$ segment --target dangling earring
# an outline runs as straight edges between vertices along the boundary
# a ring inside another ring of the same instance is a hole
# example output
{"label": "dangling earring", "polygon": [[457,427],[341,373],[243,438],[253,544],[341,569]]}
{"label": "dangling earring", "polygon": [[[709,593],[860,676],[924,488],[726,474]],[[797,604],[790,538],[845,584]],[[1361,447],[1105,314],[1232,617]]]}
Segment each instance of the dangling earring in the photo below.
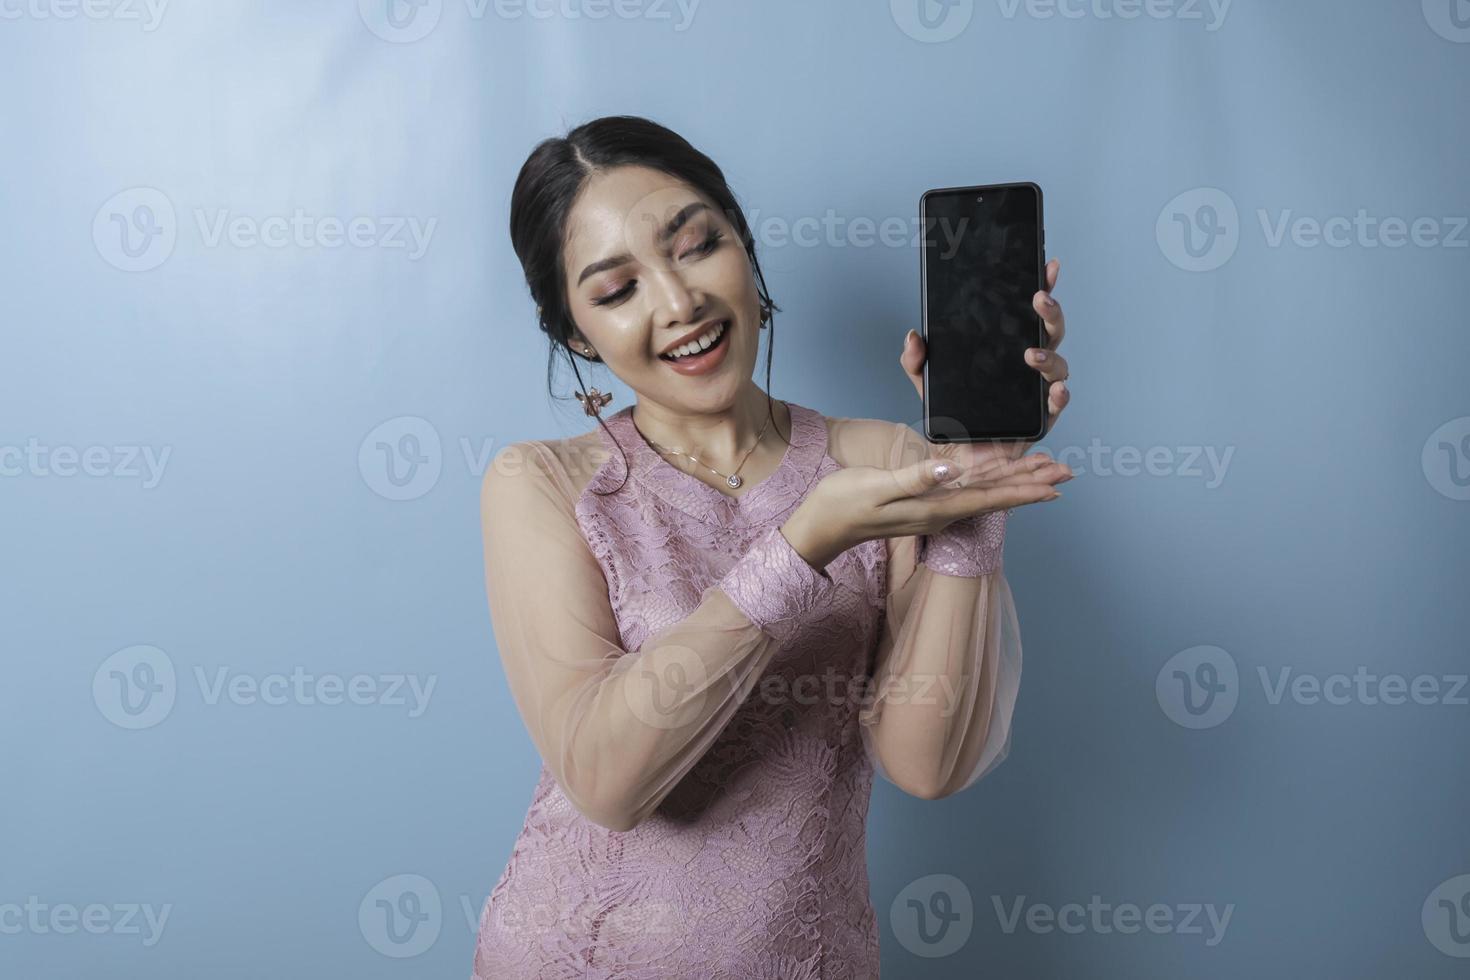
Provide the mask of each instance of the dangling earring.
{"label": "dangling earring", "polygon": [[602,393],[595,387],[586,395],[579,391],[574,394],[583,405],[585,413],[590,417],[599,415],[602,408],[612,400],[612,393]]}
{"label": "dangling earring", "polygon": [[[579,391],[575,393],[578,400],[582,402],[585,413],[589,416],[598,416],[602,408],[612,400],[612,393],[601,393],[598,388],[594,387],[585,395]],[[582,346],[583,354],[593,360],[598,360],[597,356],[592,347],[584,342]]]}
{"label": "dangling earring", "polygon": [[761,311],[759,329],[765,329],[767,324],[771,318],[771,307],[763,300],[760,305]]}

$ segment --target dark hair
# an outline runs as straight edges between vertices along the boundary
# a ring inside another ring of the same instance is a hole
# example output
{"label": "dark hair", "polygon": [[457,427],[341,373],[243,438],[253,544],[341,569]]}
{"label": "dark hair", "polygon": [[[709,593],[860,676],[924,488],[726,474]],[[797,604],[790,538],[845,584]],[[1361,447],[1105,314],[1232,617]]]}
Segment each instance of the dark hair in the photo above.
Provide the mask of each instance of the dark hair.
{"label": "dark hair", "polygon": [[[646,118],[625,115],[600,117],[570,130],[566,136],[541,141],[524,162],[514,185],[510,209],[510,235],[532,297],[538,307],[540,328],[551,339],[547,374],[549,395],[556,398],[552,385],[557,354],[563,352],[585,397],[587,391],[576,361],[585,356],[573,352],[568,343],[575,325],[569,311],[565,288],[564,248],[569,214],[578,195],[591,176],[622,165],[640,165],[682,180],[714,201],[734,227],[747,253],[761,298],[762,319],[769,324],[766,364],[768,411],[775,427],[770,395],[770,372],[774,343],[774,311],[781,309],[770,300],[755,250],[754,239],[743,212],[718,165],[675,132]],[[597,422],[613,436],[600,416]]]}

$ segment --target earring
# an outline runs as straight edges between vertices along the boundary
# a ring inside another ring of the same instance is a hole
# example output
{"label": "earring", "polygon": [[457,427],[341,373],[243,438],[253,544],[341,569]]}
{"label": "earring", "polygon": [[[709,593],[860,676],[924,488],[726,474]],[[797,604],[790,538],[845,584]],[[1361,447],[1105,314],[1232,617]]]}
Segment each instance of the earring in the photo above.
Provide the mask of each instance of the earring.
{"label": "earring", "polygon": [[765,329],[767,324],[771,318],[771,307],[763,301],[760,305],[761,309],[759,329]]}
{"label": "earring", "polygon": [[598,416],[602,408],[612,400],[612,393],[602,393],[595,387],[585,395],[581,391],[575,392],[576,397],[583,405],[585,413],[589,416]]}

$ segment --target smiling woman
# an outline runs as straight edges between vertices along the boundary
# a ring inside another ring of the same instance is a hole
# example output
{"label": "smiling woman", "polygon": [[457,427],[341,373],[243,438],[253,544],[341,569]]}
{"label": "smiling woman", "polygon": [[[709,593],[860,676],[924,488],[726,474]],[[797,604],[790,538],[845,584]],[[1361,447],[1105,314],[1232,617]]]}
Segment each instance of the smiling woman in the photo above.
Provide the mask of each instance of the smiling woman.
{"label": "smiling woman", "polygon": [[[515,703],[544,764],[520,834],[481,915],[474,976],[813,980],[878,976],[878,925],[868,894],[865,821],[874,774],[925,800],[965,790],[1005,757],[1020,673],[1020,639],[1001,559],[1008,509],[1053,498],[1068,470],[1011,445],[986,452],[932,446],[906,426],[880,420],[836,418],[770,396],[751,381],[761,337],[774,335],[773,314],[745,220],[718,168],[676,134],[645,119],[613,116],[539,145],[523,167],[512,198],[511,234],[555,353],[605,364],[638,398],[577,438],[511,444],[488,467],[482,493],[486,585],[497,647]],[[904,369],[923,360],[910,338],[903,349]]]}

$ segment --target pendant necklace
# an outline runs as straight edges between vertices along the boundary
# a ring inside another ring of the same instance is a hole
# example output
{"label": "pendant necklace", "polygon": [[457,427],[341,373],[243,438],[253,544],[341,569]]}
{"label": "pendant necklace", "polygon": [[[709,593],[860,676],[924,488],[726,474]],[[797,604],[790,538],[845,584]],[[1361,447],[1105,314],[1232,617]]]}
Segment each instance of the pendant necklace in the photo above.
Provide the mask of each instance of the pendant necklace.
{"label": "pendant necklace", "polygon": [[760,442],[769,427],[772,415],[768,414],[766,422],[756,440],[742,458],[734,471],[727,475],[715,469],[692,455],[675,450],[666,449],[651,440],[646,440],[663,455],[676,454],[685,457],[723,478],[727,486],[735,490],[743,485],[743,479],[739,474],[739,470]]}

